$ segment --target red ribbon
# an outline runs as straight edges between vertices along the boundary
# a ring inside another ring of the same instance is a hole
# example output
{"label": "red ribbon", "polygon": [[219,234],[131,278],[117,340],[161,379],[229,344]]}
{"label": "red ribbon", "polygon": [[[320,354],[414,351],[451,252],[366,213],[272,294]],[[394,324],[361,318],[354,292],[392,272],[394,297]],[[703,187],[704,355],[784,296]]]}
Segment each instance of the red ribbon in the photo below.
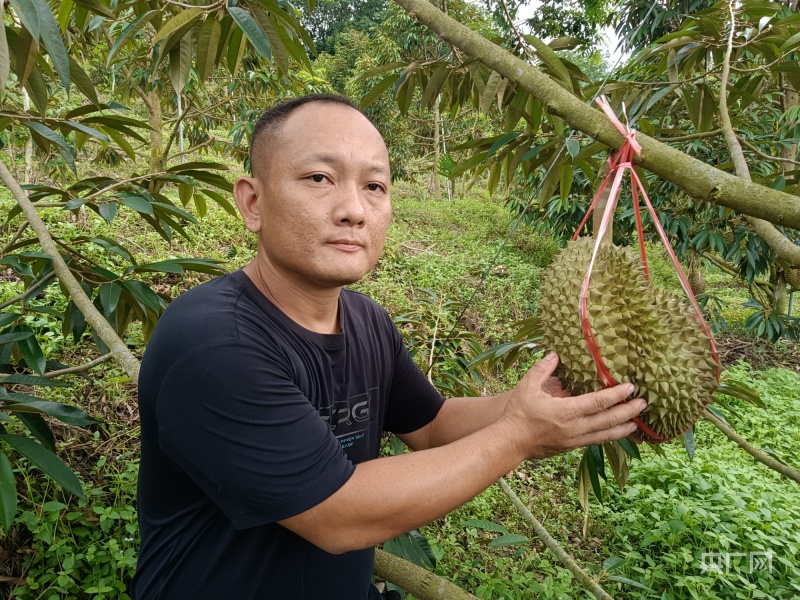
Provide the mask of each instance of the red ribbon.
{"label": "red ribbon", "polygon": [[[610,171],[600,186],[586,214],[572,239],[576,240],[594,209],[601,195],[611,180],[611,187],[609,198],[596,237],[593,252],[582,287],[580,301],[580,317],[583,334],[598,373],[600,381],[604,388],[612,387],[618,384],[611,375],[603,360],[597,342],[589,324],[587,303],[590,281],[596,258],[603,238],[611,223],[618,200],[625,169],[630,171],[634,211],[645,277],[649,280],[649,274],[644,243],[644,235],[639,200],[640,193],[651,216],[655,227],[667,251],[685,292],[697,316],[703,331],[709,338],[712,353],[716,363],[716,376],[718,382],[721,370],[718,352],[709,327],[705,320],[687,279],[645,190],[633,166],[633,157],[641,154],[641,147],[635,138],[636,131],[622,124],[614,112],[606,98],[601,96],[596,100],[609,119],[625,138],[622,146],[608,161]],[[633,419],[640,429],[655,441],[667,441],[664,437],[658,434],[637,417]]]}

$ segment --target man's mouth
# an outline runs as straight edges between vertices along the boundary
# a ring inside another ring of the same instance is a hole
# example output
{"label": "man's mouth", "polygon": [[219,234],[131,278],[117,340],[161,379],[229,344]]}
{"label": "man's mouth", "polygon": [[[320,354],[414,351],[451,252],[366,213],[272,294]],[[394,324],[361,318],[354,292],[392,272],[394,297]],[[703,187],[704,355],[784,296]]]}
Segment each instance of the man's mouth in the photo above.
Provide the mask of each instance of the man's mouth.
{"label": "man's mouth", "polygon": [[329,242],[329,244],[340,250],[349,252],[353,252],[362,249],[363,245],[359,241],[355,240],[347,239],[340,239]]}

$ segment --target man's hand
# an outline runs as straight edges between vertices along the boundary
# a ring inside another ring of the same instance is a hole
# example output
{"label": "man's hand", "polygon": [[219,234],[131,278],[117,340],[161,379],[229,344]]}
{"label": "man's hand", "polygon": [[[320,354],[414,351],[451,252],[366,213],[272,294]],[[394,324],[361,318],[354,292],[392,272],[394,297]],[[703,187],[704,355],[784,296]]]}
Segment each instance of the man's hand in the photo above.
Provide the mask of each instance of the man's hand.
{"label": "man's hand", "polygon": [[592,444],[599,444],[629,436],[637,430],[637,426],[630,420],[642,412],[647,404],[641,398],[622,403],[633,391],[632,384],[623,384],[597,392],[573,397],[563,390],[559,381],[553,374],[559,362],[556,354],[552,353],[533,366],[512,392],[500,421],[507,427],[516,440],[522,456],[529,458],[544,458]]}

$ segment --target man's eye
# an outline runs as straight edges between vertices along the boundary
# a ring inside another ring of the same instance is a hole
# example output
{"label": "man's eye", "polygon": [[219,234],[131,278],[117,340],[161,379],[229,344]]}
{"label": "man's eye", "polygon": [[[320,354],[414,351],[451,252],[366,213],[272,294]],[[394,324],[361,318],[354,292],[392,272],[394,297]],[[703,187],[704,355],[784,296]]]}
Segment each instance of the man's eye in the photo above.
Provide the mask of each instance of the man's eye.
{"label": "man's eye", "polygon": [[375,183],[367,184],[367,188],[371,191],[382,191],[383,187],[379,184]]}
{"label": "man's eye", "polygon": [[317,183],[321,183],[325,181],[325,176],[320,174],[315,174],[310,177],[313,181]]}

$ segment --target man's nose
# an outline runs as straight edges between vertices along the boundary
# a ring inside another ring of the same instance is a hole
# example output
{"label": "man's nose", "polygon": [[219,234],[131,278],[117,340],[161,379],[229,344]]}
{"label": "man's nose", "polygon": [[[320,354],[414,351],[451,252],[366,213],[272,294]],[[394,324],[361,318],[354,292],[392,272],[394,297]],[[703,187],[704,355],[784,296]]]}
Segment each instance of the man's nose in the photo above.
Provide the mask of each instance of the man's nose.
{"label": "man's nose", "polygon": [[363,197],[361,186],[355,183],[349,183],[340,187],[335,210],[334,219],[336,223],[356,225],[363,223],[365,215],[365,200]]}

